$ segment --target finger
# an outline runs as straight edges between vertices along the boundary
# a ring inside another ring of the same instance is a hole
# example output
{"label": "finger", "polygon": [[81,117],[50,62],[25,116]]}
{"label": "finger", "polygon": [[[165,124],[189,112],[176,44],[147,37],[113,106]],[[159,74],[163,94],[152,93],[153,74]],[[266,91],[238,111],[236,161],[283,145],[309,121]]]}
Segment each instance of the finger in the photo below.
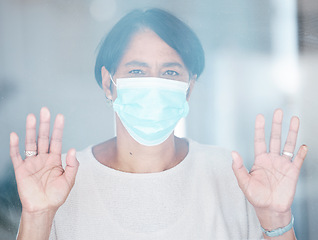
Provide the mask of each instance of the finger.
{"label": "finger", "polygon": [[39,127],[38,144],[38,153],[48,153],[49,143],[50,125],[50,114],[49,110],[45,107],[43,107],[40,112],[40,123]]}
{"label": "finger", "polygon": [[65,173],[65,177],[67,181],[71,187],[73,186],[75,182],[75,178],[78,170],[79,164],[78,160],[76,158],[76,153],[75,149],[70,149],[67,154],[66,157],[66,162]]}
{"label": "finger", "polygon": [[296,156],[293,162],[294,165],[300,170],[301,168],[307,153],[308,149],[306,145],[302,145],[298,151]]}
{"label": "finger", "polygon": [[274,113],[273,117],[271,134],[270,143],[269,149],[271,153],[274,153],[280,155],[281,151],[281,138],[282,126],[283,112],[281,109],[277,109]]}
{"label": "finger", "polygon": [[243,164],[243,160],[242,159],[238,153],[233,151],[232,154],[233,161],[232,166],[233,171],[237,179],[239,187],[241,188],[244,193],[247,188],[250,178],[250,176],[247,170]]}
{"label": "finger", "polygon": [[[294,153],[297,139],[299,127],[299,118],[297,117],[293,117],[291,120],[288,134],[284,147],[284,152]],[[289,159],[291,159],[291,157],[290,156],[282,155]]]}
{"label": "finger", "polygon": [[58,114],[56,117],[54,124],[51,140],[50,145],[50,153],[55,153],[53,154],[61,155],[62,147],[62,142],[64,123],[64,117],[62,114]]}
{"label": "finger", "polygon": [[254,145],[254,151],[255,157],[256,157],[265,153],[266,153],[267,149],[265,139],[265,120],[263,115],[259,114],[256,118],[255,125]]}
{"label": "finger", "polygon": [[37,151],[36,136],[36,116],[35,118],[34,114],[30,114],[27,116],[26,123],[26,129],[25,146],[25,150],[28,151]]}
{"label": "finger", "polygon": [[19,139],[17,134],[13,132],[10,135],[10,156],[15,170],[16,169],[23,163],[23,161],[20,154],[19,149]]}

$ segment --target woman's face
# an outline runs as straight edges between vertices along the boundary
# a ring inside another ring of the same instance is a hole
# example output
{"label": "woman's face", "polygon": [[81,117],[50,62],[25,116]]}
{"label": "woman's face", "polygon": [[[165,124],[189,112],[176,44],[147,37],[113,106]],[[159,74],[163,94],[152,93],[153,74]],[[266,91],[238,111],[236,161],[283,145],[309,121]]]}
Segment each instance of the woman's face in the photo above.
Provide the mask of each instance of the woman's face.
{"label": "woman's face", "polygon": [[[196,75],[190,77],[189,73],[183,61],[177,52],[166,43],[156,34],[152,31],[148,29],[143,29],[134,35],[131,40],[117,68],[116,72],[112,77],[115,83],[120,78],[129,78],[129,80],[134,81],[133,78],[152,77],[163,78],[190,83],[187,94],[187,99],[188,99],[193,88],[196,76]],[[117,88],[111,85],[110,75],[106,68],[102,66],[102,71],[103,87],[107,98],[115,101],[117,97]],[[116,114],[116,123],[117,135],[123,134],[128,137],[129,134],[119,118]]]}
{"label": "woman's face", "polygon": [[[184,63],[179,54],[150,29],[142,29],[133,36],[121,60],[113,77],[114,81],[119,78],[153,77],[163,78],[180,81],[189,82],[191,79],[188,71]],[[109,89],[110,83],[107,70],[103,67],[102,71],[103,81],[103,86],[107,97],[113,100],[116,98],[116,88]]]}

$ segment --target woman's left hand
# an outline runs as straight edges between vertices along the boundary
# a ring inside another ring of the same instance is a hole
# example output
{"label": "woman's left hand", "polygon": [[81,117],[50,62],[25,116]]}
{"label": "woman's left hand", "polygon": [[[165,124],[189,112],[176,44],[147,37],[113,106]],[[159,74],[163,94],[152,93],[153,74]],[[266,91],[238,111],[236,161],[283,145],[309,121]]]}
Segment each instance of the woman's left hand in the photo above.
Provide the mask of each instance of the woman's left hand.
{"label": "woman's left hand", "polygon": [[265,121],[263,115],[258,115],[256,119],[255,128],[254,150],[255,154],[255,163],[249,173],[244,166],[242,159],[237,152],[232,152],[233,162],[233,170],[236,176],[239,185],[249,202],[253,205],[260,220],[267,218],[273,218],[280,215],[291,215],[291,207],[294,197],[299,174],[307,152],[307,148],[305,145],[301,146],[293,161],[292,160],[299,128],[299,120],[296,116],[291,119],[290,126],[286,142],[281,153],[281,137],[283,113],[281,109],[275,111],[273,118],[271,137],[270,141],[269,152],[267,150],[265,139]]}

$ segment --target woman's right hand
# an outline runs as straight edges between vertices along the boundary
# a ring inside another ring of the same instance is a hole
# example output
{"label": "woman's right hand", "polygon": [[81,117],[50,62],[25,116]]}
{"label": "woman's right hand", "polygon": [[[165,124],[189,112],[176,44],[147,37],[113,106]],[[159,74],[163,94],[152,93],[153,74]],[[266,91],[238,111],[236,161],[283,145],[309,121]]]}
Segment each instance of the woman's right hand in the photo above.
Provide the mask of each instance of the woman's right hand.
{"label": "woman's right hand", "polygon": [[70,149],[67,154],[65,171],[62,166],[61,156],[62,146],[62,139],[64,124],[64,117],[60,114],[56,117],[50,142],[49,143],[50,127],[50,111],[45,107],[41,109],[38,139],[36,143],[36,117],[32,114],[28,114],[26,122],[26,132],[25,151],[37,151],[37,155],[28,157],[23,160],[19,151],[19,139],[16,133],[11,133],[10,138],[10,155],[13,163],[17,184],[19,194],[22,205],[22,212],[33,215],[45,213],[55,213],[58,208],[64,203],[72,188],[75,182],[75,177],[80,163],[77,161],[75,149]]}

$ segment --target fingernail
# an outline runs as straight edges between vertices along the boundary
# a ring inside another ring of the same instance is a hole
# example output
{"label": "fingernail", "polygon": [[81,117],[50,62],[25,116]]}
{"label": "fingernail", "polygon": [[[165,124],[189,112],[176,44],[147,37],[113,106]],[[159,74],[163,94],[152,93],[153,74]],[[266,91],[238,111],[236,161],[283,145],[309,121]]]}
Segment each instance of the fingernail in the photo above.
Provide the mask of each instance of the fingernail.
{"label": "fingernail", "polygon": [[234,161],[232,161],[237,167],[238,163],[237,161],[238,157],[238,153],[234,151],[232,151],[232,160]]}
{"label": "fingernail", "polygon": [[73,147],[70,152],[70,153],[72,156],[76,156],[76,151]]}
{"label": "fingernail", "polygon": [[14,132],[11,132],[10,135],[10,141],[11,143],[15,140],[16,136]]}
{"label": "fingernail", "polygon": [[283,116],[283,111],[281,109],[277,109],[275,112],[277,116],[279,119],[280,120],[282,120]]}

